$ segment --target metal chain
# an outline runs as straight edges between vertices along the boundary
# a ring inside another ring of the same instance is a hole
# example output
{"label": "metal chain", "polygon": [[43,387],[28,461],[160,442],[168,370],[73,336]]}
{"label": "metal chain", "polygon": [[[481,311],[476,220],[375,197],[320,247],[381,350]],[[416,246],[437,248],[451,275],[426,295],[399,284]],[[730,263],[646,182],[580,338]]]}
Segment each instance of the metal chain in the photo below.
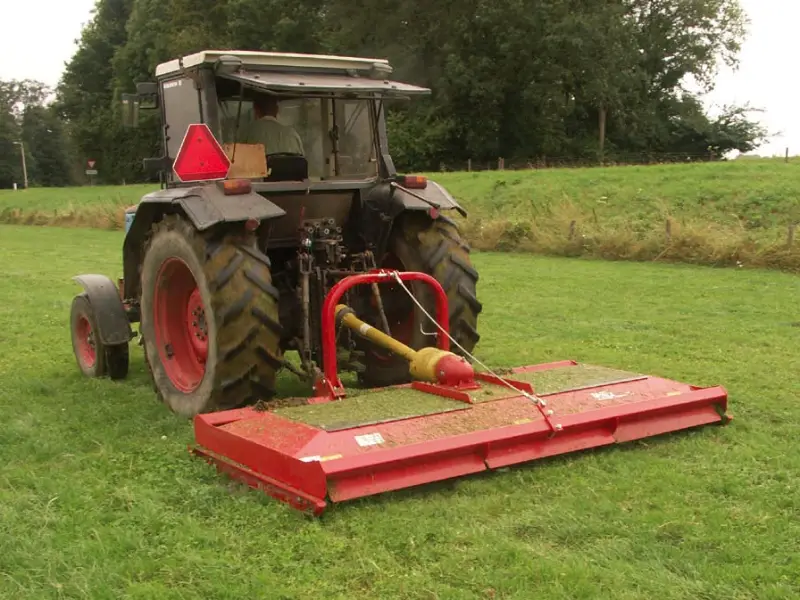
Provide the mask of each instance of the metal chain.
{"label": "metal chain", "polygon": [[495,372],[467,350],[460,344],[440,325],[436,319],[432,317],[403,282],[397,271],[392,271],[391,275],[416,305],[424,314],[438,329],[448,337],[451,342],[459,348],[470,358],[481,366],[491,375],[495,377],[510,389],[522,395],[535,404],[552,431],[561,430],[561,426],[552,424],[549,417],[553,414],[552,410],[544,410],[547,405],[546,401],[524,390],[519,389],[515,387],[507,380]]}

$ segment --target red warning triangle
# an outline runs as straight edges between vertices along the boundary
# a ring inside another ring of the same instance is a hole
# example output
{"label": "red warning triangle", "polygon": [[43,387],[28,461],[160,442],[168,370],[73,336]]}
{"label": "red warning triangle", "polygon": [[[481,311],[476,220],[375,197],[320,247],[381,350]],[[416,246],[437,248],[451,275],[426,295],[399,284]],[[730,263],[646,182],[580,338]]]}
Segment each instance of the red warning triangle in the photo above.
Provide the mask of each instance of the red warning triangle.
{"label": "red warning triangle", "polygon": [[228,174],[231,164],[229,159],[209,128],[206,124],[193,124],[188,127],[180,148],[173,164],[173,170],[181,181],[194,181],[224,179]]}

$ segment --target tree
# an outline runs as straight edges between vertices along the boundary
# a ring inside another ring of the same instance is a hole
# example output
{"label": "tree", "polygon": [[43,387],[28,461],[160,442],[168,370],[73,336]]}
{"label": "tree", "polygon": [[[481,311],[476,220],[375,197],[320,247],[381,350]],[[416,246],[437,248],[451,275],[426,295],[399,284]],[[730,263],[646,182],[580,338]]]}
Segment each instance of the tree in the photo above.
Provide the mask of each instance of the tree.
{"label": "tree", "polygon": [[744,38],[748,21],[738,0],[626,0],[629,10],[626,19],[641,53],[640,66],[648,76],[652,93],[674,91],[685,83],[686,78],[690,76],[708,90],[713,87],[713,79],[720,62],[732,66],[738,64],[738,55]]}
{"label": "tree", "polygon": [[392,102],[387,110],[391,149],[399,168],[434,169],[442,162],[547,157],[580,158],[628,153],[684,151],[706,144],[716,148],[754,144],[761,132],[741,113],[730,113],[727,120],[711,122],[684,88],[691,79],[710,89],[719,63],[735,64],[747,22],[737,0],[509,0],[500,4],[489,0],[444,0],[434,3],[421,0],[300,0],[290,3],[266,0],[97,0],[96,10],[58,88],[58,106],[80,156],[98,159],[105,182],[143,179],[141,159],[158,153],[160,131],[156,113],[142,113],[138,130],[122,129],[119,94],[133,90],[136,81],[151,80],[157,63],[205,48],[313,52],[385,57],[393,64],[395,78],[432,88],[432,96],[410,103]]}
{"label": "tree", "polygon": [[22,184],[24,179],[21,164],[20,147],[24,148],[29,185],[69,185],[72,181],[69,165],[68,148],[63,132],[63,126],[53,108],[47,102],[51,92],[42,82],[30,80],[0,81],[0,187],[12,187],[14,183]]}
{"label": "tree", "polygon": [[99,178],[108,183],[119,182],[128,173],[136,171],[125,160],[115,159],[115,149],[123,145],[125,141],[122,125],[113,115],[114,85],[113,59],[118,49],[123,46],[127,38],[126,26],[134,0],[97,0],[92,20],[83,30],[78,49],[69,62],[57,89],[56,111],[67,124],[67,131],[73,142],[81,160],[92,158],[102,161]]}
{"label": "tree", "polygon": [[19,146],[14,144],[20,140],[19,126],[10,110],[8,110],[4,107],[0,107],[0,188],[12,188],[14,183],[21,184],[23,180],[22,173]]}
{"label": "tree", "polygon": [[60,187],[69,185],[73,182],[68,154],[68,148],[63,125],[51,108],[40,105],[27,106],[22,115],[21,136],[24,141],[28,157],[27,166],[29,181],[32,185],[48,187]]}

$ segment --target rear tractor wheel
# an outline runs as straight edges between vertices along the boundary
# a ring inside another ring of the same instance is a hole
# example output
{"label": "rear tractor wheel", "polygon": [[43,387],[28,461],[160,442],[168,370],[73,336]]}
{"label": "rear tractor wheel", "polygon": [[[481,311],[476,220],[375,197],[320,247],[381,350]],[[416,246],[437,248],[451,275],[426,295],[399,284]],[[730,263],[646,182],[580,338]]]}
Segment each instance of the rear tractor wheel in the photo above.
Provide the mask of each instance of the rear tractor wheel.
{"label": "rear tractor wheel", "polygon": [[[448,297],[450,335],[471,354],[480,338],[477,329],[477,320],[482,307],[476,296],[476,285],[480,275],[470,261],[469,247],[461,237],[457,225],[443,216],[434,221],[422,213],[407,213],[398,218],[393,227],[386,253],[381,262],[380,267],[405,271],[419,271],[433,276],[442,286]],[[436,345],[436,326],[422,313],[399,285],[395,283],[380,285],[384,309],[392,336],[415,349]],[[364,341],[360,348],[365,352],[365,369],[359,376],[361,383],[369,387],[380,387],[405,383],[411,381],[407,361]],[[435,294],[426,283],[408,281],[407,286],[432,317],[436,316]],[[369,323],[381,329],[380,321],[375,310]],[[451,351],[468,359],[462,350],[451,342]]]}
{"label": "rear tractor wheel", "polygon": [[269,258],[256,249],[253,239],[228,238],[211,242],[180,217],[169,216],[153,226],[142,264],[141,330],[147,359],[155,389],[163,402],[175,413],[186,416],[234,408],[272,398],[276,374],[282,365],[278,313],[278,291],[272,284]]}

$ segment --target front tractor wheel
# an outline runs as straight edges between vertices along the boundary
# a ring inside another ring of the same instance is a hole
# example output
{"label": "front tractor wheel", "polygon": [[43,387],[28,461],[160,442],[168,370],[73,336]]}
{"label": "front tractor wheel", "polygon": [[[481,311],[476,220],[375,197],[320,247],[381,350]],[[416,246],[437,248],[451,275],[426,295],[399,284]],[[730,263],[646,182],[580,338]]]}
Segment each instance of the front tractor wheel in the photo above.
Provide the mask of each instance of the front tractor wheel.
{"label": "front tractor wheel", "polygon": [[278,291],[272,284],[269,259],[255,248],[251,241],[236,239],[209,242],[188,223],[177,216],[169,216],[154,226],[142,265],[141,326],[147,360],[157,393],[170,409],[183,416],[229,409],[272,398],[276,375],[282,364],[279,342],[281,330],[278,321]]}
{"label": "front tractor wheel", "polygon": [[73,299],[70,318],[72,345],[77,364],[80,370],[85,376],[94,378],[107,376],[111,379],[123,379],[127,376],[129,367],[129,348],[128,343],[113,345],[105,345],[100,338],[94,308],[90,302],[86,293],[81,293]]}
{"label": "front tractor wheel", "polygon": [[[406,213],[394,224],[386,253],[381,262],[381,267],[403,271],[419,271],[433,276],[442,286],[448,297],[450,334],[464,349],[471,353],[479,340],[477,322],[482,306],[476,295],[476,287],[479,276],[470,259],[469,247],[461,237],[457,225],[444,217],[432,221],[425,213]],[[402,288],[397,283],[380,285],[384,309],[392,336],[415,349],[435,345],[437,328],[415,305]],[[365,369],[359,376],[362,383],[370,388],[406,383],[411,380],[407,361],[366,342],[361,345],[365,355]],[[436,317],[435,296],[429,286],[419,281],[406,284],[432,317]],[[380,329],[380,321],[375,315],[377,308],[371,316],[370,323]],[[463,357],[465,353],[451,342],[451,351]]]}

